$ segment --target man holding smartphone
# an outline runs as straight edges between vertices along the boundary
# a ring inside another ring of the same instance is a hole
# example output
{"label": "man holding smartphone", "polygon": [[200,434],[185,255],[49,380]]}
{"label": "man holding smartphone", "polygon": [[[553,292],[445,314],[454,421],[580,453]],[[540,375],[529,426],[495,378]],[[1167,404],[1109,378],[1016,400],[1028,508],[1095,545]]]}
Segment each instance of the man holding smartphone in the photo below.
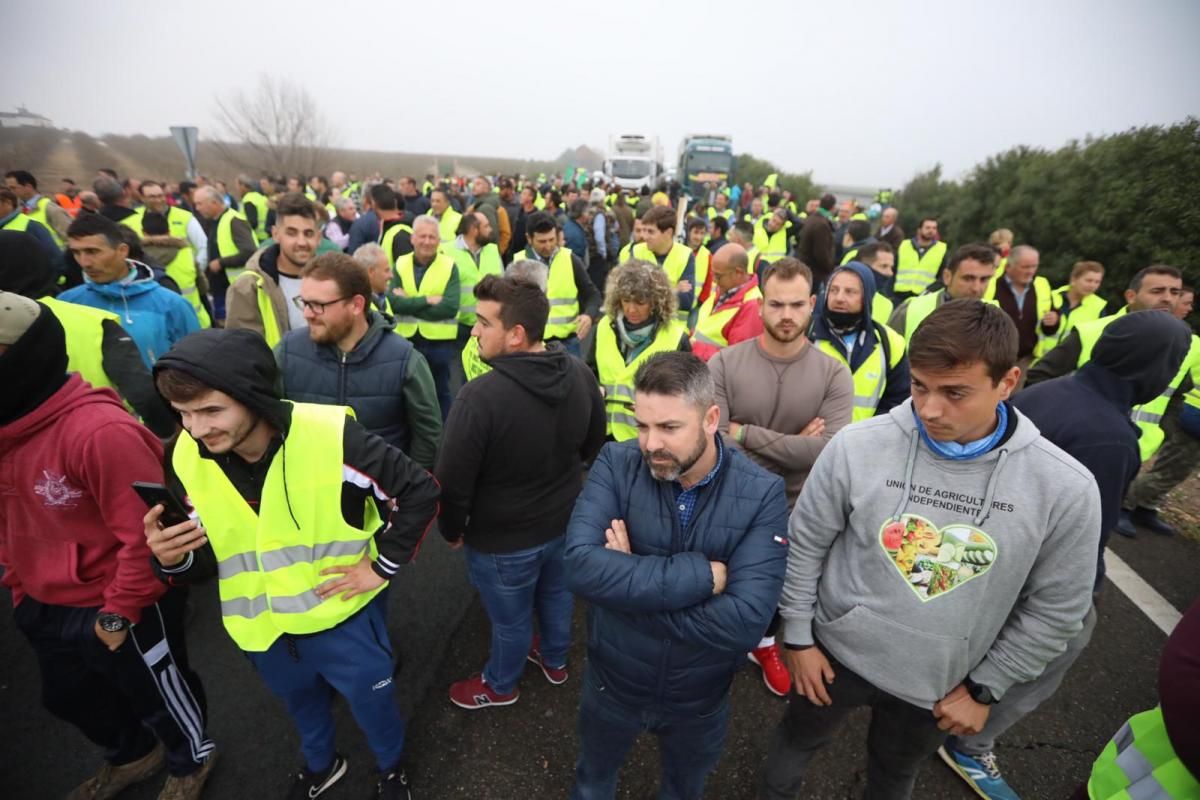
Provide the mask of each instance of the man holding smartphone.
{"label": "man holding smartphone", "polygon": [[16,294],[0,292],[0,425],[0,520],[0,560],[4,584],[13,592],[14,620],[37,654],[44,706],[104,749],[105,766],[71,793],[70,798],[107,798],[156,774],[165,764],[170,774],[159,798],[189,800],[199,798],[217,753],[205,730],[205,695],[198,676],[189,668],[183,643],[184,590],[165,588],[153,575],[141,519],[145,511],[130,482],[162,480],[162,447],[156,436],[130,416],[112,389],[94,389],[77,374],[68,375],[64,328],[46,306]]}
{"label": "man holding smartphone", "polygon": [[184,429],[170,453],[170,487],[194,509],[197,519],[164,528],[158,523],[164,508],[156,505],[144,519],[145,533],[162,578],[173,585],[217,575],[222,620],[232,639],[246,654],[270,689],[283,700],[298,729],[305,765],[289,788],[289,797],[316,798],[345,776],[348,761],[336,752],[332,706],[334,690],[345,697],[374,754],[378,770],[378,797],[410,800],[408,780],[401,762],[406,728],[394,695],[394,661],[386,625],[385,586],[415,554],[437,511],[438,486],[431,476],[402,452],[357,424],[347,406],[284,402],[277,392],[277,364],[264,338],[249,330],[213,330],[191,335],[158,360],[154,369],[157,389],[180,415]]}

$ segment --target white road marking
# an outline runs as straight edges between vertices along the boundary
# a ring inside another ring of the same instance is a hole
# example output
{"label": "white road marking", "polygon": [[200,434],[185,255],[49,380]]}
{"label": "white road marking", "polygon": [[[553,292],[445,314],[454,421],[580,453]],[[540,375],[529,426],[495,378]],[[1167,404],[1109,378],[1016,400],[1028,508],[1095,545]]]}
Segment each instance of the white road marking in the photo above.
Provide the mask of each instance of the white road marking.
{"label": "white road marking", "polygon": [[1169,636],[1183,615],[1142,578],[1110,548],[1106,548],[1105,557],[1108,578],[1159,628]]}

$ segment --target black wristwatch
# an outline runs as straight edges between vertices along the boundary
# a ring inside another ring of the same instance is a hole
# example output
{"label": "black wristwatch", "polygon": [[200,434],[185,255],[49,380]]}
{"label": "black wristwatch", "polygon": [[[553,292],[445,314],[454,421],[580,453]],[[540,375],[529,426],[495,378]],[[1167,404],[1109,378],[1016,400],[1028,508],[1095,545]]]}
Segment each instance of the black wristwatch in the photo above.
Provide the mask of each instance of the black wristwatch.
{"label": "black wristwatch", "polygon": [[998,703],[1000,699],[995,696],[990,688],[974,681],[968,676],[963,680],[964,685],[972,699],[981,704],[990,705]]}
{"label": "black wristwatch", "polygon": [[99,614],[97,620],[101,628],[108,633],[114,633],[122,631],[129,627],[130,623],[128,619],[116,613],[107,612]]}

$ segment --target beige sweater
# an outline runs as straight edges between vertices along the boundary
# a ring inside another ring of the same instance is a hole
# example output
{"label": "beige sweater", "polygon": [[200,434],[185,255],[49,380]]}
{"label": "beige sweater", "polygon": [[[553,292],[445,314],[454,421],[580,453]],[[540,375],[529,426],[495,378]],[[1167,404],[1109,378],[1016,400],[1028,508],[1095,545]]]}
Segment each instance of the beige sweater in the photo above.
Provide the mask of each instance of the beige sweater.
{"label": "beige sweater", "polygon": [[[852,420],[853,382],[847,366],[808,344],[795,359],[783,360],[766,355],[757,338],[722,349],[708,363],[716,385],[717,402],[721,410],[720,431],[727,434],[730,420],[743,424],[745,433],[742,444],[733,443],[760,465],[784,478],[789,505],[794,504],[813,464],[829,439]],[[824,434],[817,437],[798,435],[816,416],[825,420]]]}

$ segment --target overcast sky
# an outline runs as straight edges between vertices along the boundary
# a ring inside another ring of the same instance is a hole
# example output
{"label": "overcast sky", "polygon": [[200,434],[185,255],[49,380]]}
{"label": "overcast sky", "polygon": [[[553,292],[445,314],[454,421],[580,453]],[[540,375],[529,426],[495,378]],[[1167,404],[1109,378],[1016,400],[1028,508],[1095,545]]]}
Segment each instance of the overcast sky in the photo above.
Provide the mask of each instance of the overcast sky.
{"label": "overcast sky", "polygon": [[354,148],[549,159],[580,143],[603,149],[611,133],[660,135],[670,162],[685,132],[732,134],[736,151],[768,158],[787,171],[811,171],[820,183],[900,186],[912,173],[941,162],[952,177],[994,153],[1022,143],[1056,148],[1073,138],[1200,116],[1200,3],[1193,0],[1078,0],[986,2],[682,2],[583,2],[529,3],[470,0],[396,3],[349,0],[266,2],[105,3],[44,0],[36,3],[4,3],[2,17],[9,70],[0,87],[0,110],[22,103],[62,127],[87,131],[165,135],[170,124],[197,124],[202,138],[214,135],[214,97],[253,85],[260,70],[288,77],[308,87],[337,128],[336,145]]}

